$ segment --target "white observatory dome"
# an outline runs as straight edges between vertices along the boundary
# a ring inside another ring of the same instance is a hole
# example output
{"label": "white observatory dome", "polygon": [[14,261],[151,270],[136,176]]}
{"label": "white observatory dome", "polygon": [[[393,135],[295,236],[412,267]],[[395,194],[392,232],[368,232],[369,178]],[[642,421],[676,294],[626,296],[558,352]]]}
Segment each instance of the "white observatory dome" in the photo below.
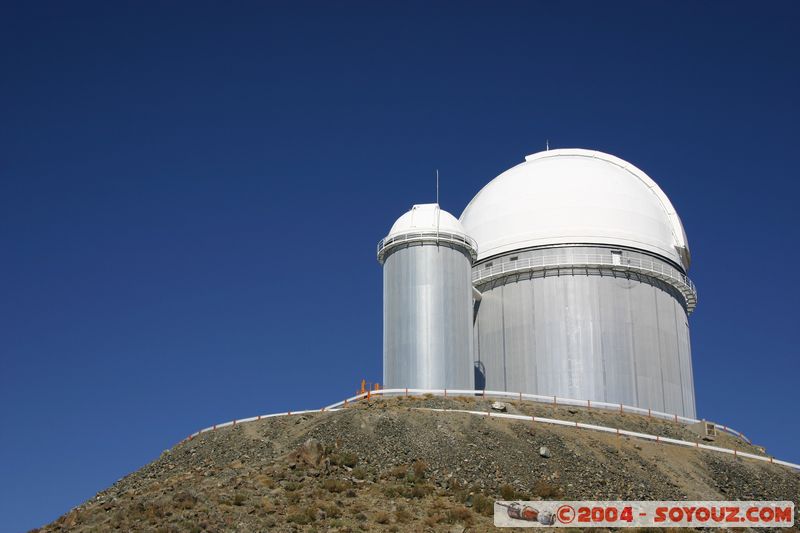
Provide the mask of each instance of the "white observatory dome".
{"label": "white observatory dome", "polygon": [[477,242],[480,260],[499,254],[530,247],[559,244],[607,244],[634,248],[654,253],[688,269],[690,260],[687,240],[680,220],[668,198],[653,180],[632,164],[605,153],[580,149],[557,149],[526,156],[526,161],[504,172],[489,183],[473,198],[460,217],[464,231]]}
{"label": "white observatory dome", "polygon": [[461,223],[453,215],[446,211],[442,210],[438,204],[432,204],[419,204],[415,205],[408,211],[401,216],[393,225],[389,233],[388,237],[392,237],[403,233],[425,231],[437,231],[452,233],[460,235],[467,235]]}

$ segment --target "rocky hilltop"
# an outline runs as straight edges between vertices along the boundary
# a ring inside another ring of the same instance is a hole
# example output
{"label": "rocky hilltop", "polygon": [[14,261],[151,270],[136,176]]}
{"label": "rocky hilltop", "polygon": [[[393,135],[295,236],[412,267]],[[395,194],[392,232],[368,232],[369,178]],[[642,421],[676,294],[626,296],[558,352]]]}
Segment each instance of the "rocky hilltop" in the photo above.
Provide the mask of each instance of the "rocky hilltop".
{"label": "rocky hilltop", "polygon": [[[492,401],[482,398],[409,397],[359,402],[339,411],[265,419],[215,430],[173,447],[159,458],[38,531],[126,531],[182,532],[225,531],[442,531],[473,532],[494,530],[491,519],[494,499],[707,500],[799,500],[800,474],[782,466],[711,452],[585,430],[460,413],[427,411],[431,408],[490,410]],[[637,415],[512,401],[502,406],[509,412],[603,425],[697,442],[702,438],[682,425]],[[717,435],[715,445],[758,454],[758,449],[731,435]]]}

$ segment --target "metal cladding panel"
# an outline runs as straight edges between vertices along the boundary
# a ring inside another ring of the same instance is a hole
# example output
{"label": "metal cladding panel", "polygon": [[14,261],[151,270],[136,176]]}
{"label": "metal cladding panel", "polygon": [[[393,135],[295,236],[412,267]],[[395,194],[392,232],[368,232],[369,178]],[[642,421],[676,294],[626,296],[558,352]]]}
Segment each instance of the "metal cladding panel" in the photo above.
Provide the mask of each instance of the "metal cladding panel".
{"label": "metal cladding panel", "polygon": [[465,252],[447,246],[431,244],[417,244],[393,250],[384,261],[384,386],[390,388],[473,389],[472,320],[473,308],[472,303],[471,260]]}
{"label": "metal cladding panel", "polygon": [[474,328],[476,358],[485,369],[487,389],[501,390],[620,403],[693,417],[695,410],[687,316],[683,305],[669,289],[656,281],[637,277],[629,279],[623,272],[601,273],[577,269],[533,275],[521,275],[481,287],[483,295]]}

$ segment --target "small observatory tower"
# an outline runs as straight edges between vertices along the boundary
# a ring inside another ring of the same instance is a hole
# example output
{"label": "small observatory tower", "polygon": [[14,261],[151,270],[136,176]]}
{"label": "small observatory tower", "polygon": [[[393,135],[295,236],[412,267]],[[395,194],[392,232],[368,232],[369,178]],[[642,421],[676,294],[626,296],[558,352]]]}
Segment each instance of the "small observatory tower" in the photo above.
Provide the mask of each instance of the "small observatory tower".
{"label": "small observatory tower", "polygon": [[383,382],[385,388],[474,389],[472,351],[473,299],[471,269],[477,254],[477,248],[473,240],[468,237],[461,224],[453,215],[440,209],[439,204],[423,204],[414,206],[397,220],[386,237],[378,243],[377,257],[383,268],[384,337],[383,342]]}
{"label": "small observatory tower", "polygon": [[688,319],[697,302],[696,290],[687,276],[691,256],[682,224],[667,196],[652,179],[634,165],[608,154],[578,148],[539,152],[489,182],[468,205],[459,219],[468,235],[477,242],[479,254],[473,268],[473,284],[482,294],[474,326],[475,364],[484,374],[486,390],[501,390],[625,404],[691,417],[696,416]]}

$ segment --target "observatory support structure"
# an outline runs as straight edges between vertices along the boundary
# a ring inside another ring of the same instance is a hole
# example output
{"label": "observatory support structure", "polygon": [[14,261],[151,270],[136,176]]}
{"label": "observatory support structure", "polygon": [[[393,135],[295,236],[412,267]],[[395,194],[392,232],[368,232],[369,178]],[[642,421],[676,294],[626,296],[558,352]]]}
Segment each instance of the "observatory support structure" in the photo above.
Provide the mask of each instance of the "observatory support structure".
{"label": "observatory support structure", "polygon": [[566,246],[525,250],[492,258],[474,266],[473,279],[482,296],[473,332],[476,361],[485,371],[486,389],[513,391],[634,405],[693,418],[695,406],[687,309],[694,304],[695,293],[690,281],[674,266],[662,259],[638,251],[607,247]]}
{"label": "observatory support structure", "polygon": [[384,319],[383,360],[383,381],[386,388],[473,389],[472,354],[473,293],[471,279],[471,268],[476,252],[474,243],[455,227],[457,220],[432,203],[412,208],[413,224],[401,217],[387,237],[378,244],[378,259],[383,265],[383,315]]}

